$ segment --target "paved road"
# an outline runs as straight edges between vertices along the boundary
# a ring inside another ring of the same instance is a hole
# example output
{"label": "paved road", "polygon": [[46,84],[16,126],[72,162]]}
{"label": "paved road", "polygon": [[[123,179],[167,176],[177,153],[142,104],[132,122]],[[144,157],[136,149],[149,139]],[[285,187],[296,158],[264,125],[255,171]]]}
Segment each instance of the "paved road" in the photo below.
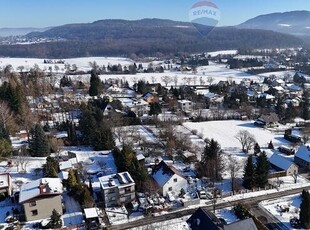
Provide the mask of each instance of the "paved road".
{"label": "paved road", "polygon": [[[146,217],[141,220],[133,221],[125,224],[115,225],[108,227],[109,230],[120,230],[138,227],[141,226],[145,226],[156,222],[160,222],[169,220],[182,217],[184,216],[193,214],[197,208],[181,210],[175,212],[166,214],[166,215]],[[255,206],[260,202],[266,200],[279,198],[285,196],[301,193],[303,189],[310,189],[310,186],[304,188],[294,189],[287,191],[280,191],[276,193],[272,194],[263,195],[252,198],[246,198],[234,201],[216,204],[216,209],[220,209],[234,206],[241,202],[243,202]],[[276,219],[269,217],[271,224],[270,226],[272,230],[274,226],[277,229],[286,230],[286,228],[282,228],[271,222],[278,222]],[[212,212],[213,207],[211,202],[207,202],[204,207]]]}

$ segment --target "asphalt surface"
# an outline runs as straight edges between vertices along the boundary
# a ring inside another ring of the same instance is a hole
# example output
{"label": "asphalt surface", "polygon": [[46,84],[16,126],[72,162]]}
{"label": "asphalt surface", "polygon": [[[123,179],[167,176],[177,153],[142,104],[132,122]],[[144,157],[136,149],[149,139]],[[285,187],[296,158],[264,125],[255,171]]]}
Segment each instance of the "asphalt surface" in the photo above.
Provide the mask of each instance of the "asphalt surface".
{"label": "asphalt surface", "polygon": [[[113,225],[108,227],[109,230],[120,230],[144,226],[154,223],[159,222],[166,221],[174,219],[183,217],[184,216],[193,214],[198,208],[189,209],[183,210],[183,209],[163,215],[159,216],[154,216],[146,217],[140,220],[134,221],[124,224],[117,225]],[[234,206],[241,202],[251,205],[253,207],[258,207],[258,203],[265,200],[280,198],[286,196],[292,195],[300,193],[305,189],[310,189],[310,186],[307,187],[289,190],[287,191],[280,191],[276,193],[272,194],[262,195],[252,198],[246,198],[234,201],[216,204],[216,209],[220,209]],[[261,209],[258,210],[254,210],[258,216],[258,217],[262,216],[267,219],[266,225],[269,229],[273,229],[286,230],[287,228],[276,219],[267,212]],[[211,200],[203,207],[211,211],[213,210],[213,206]]]}

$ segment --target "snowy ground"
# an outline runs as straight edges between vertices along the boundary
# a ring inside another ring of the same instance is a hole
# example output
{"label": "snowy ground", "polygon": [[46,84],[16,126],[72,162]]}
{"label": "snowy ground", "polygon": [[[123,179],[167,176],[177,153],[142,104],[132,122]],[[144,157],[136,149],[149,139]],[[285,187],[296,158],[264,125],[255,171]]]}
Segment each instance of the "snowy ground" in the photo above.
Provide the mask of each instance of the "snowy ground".
{"label": "snowy ground", "polygon": [[[278,199],[264,201],[260,203],[260,207],[264,208],[267,211],[281,222],[289,229],[295,229],[293,228],[292,228],[289,222],[293,217],[295,217],[299,218],[299,210],[301,202],[301,196],[299,195],[292,195],[294,196],[289,196]],[[285,209],[288,208],[289,212],[281,212],[282,209]]]}
{"label": "snowy ground", "polygon": [[[190,228],[186,222],[190,217],[190,215],[181,218],[177,218],[172,220],[155,223],[140,227],[132,229],[130,230],[145,230],[149,229],[168,230],[190,230]],[[215,215],[219,218],[221,218],[225,220],[227,224],[229,224],[238,221],[238,220],[234,214],[232,208],[224,208],[226,209],[216,210]]]}
{"label": "snowy ground", "polygon": [[[122,66],[127,65],[134,64],[132,60],[126,58],[104,57],[80,57],[82,58],[62,59],[65,62],[65,64],[58,64],[60,63],[50,64],[45,64],[44,59],[28,58],[0,58],[0,67],[5,67],[3,66],[12,65],[14,71],[21,71],[17,68],[21,66],[24,67],[23,71],[28,71],[36,65],[38,65],[40,69],[49,72],[49,68],[52,68],[53,72],[65,73],[65,66],[66,63],[71,65],[75,64],[79,70],[86,71],[91,70],[90,62],[95,62],[100,66],[106,65],[106,68],[109,64],[114,65],[121,64]],[[55,66],[59,67],[58,71],[55,70]],[[55,59],[56,62],[61,59]]]}
{"label": "snowy ground", "polygon": [[215,121],[192,123],[194,122],[187,122],[183,124],[183,125],[190,130],[197,130],[198,133],[203,135],[203,138],[212,138],[218,142],[224,150],[231,151],[240,150],[241,146],[239,142],[235,137],[240,130],[246,130],[253,134],[256,140],[261,148],[267,147],[269,142],[272,141],[275,148],[281,145],[290,143],[284,139],[283,134],[276,134],[266,129],[255,126],[253,121],[228,120],[229,121]]}
{"label": "snowy ground", "polygon": [[165,82],[163,81],[163,77],[165,76],[169,77],[168,87],[173,86],[178,86],[183,84],[188,85],[199,85],[202,80],[206,85],[209,77],[213,77],[213,84],[214,84],[220,81],[227,81],[229,78],[239,84],[242,80],[249,79],[256,81],[260,81],[261,77],[255,75],[251,75],[247,73],[241,71],[229,69],[226,65],[220,64],[210,63],[210,66],[204,66],[197,68],[197,73],[195,74],[191,72],[170,71],[166,71],[163,73],[139,73],[135,75],[124,75],[126,76],[118,75],[100,75],[101,80],[118,79],[120,80],[123,79],[128,81],[129,85],[132,85],[140,80],[143,80],[150,83],[159,83],[165,86]]}

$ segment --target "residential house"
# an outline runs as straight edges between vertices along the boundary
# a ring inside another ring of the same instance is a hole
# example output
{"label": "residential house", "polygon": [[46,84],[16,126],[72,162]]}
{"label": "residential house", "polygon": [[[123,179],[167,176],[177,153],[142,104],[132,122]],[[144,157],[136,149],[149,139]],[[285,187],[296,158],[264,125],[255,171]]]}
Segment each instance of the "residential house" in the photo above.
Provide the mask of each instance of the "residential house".
{"label": "residential house", "polygon": [[149,92],[148,92],[143,95],[143,99],[148,103],[151,103],[158,102],[158,97],[154,96],[155,95]]}
{"label": "residential house", "polygon": [[124,108],[127,112],[130,111],[134,112],[139,117],[145,114],[148,114],[150,110],[150,107],[148,103],[142,99],[135,99],[123,98],[125,99],[120,99],[121,103],[122,102]]}
{"label": "residential house", "polygon": [[284,157],[278,154],[273,154],[269,159],[269,161],[271,165],[275,170],[280,171],[284,171],[286,174],[286,176],[292,176],[297,175],[298,171],[298,167],[295,163]]}
{"label": "residential house", "polygon": [[52,211],[55,209],[59,214],[63,214],[63,208],[62,199],[63,187],[60,178],[42,178],[37,180],[36,180],[22,185],[20,189],[19,202],[23,207],[24,212],[26,221],[30,221],[48,218],[52,215]]}
{"label": "residential house", "polygon": [[281,79],[274,79],[276,80],[272,81],[272,86],[275,87],[284,87],[285,85],[285,81]]}
{"label": "residential house", "polygon": [[298,166],[309,169],[310,171],[310,150],[308,146],[302,145],[298,148],[298,149],[295,155],[294,160],[294,161]]}
{"label": "residential house", "polygon": [[160,192],[163,196],[167,196],[167,193],[170,192],[173,194],[178,195],[183,188],[185,192],[186,192],[188,188],[188,182],[186,178],[177,170],[171,165],[166,164],[163,160],[157,165],[155,166],[151,175],[157,184]]}
{"label": "residential house", "polygon": [[11,196],[12,194],[13,189],[12,186],[12,178],[10,174],[8,173],[4,173],[0,174],[0,193],[2,193],[7,197]]}
{"label": "residential house", "polygon": [[129,203],[134,200],[135,200],[135,183],[131,176],[128,172],[122,172],[120,173],[114,174],[101,177],[99,179],[102,192],[103,201],[105,207],[111,207],[123,205]]}
{"label": "residential house", "polygon": [[188,224],[192,230],[206,230],[204,229],[212,230],[216,230],[223,229],[224,224],[211,212],[203,208],[198,208],[196,211],[187,221]]}
{"label": "residential house", "polygon": [[192,102],[188,100],[178,100],[178,107],[181,111],[186,112],[191,112],[192,110]]}
{"label": "residential house", "polygon": [[265,114],[260,116],[255,122],[255,124],[261,126],[265,126],[270,127],[277,126],[277,124],[279,120],[279,119],[278,115],[274,113],[269,113],[271,114]]}
{"label": "residential house", "polygon": [[225,221],[222,221],[218,218],[211,212],[203,208],[198,208],[196,211],[187,221],[188,224],[192,230],[257,230],[257,228],[252,218],[250,218],[239,221],[226,225]]}

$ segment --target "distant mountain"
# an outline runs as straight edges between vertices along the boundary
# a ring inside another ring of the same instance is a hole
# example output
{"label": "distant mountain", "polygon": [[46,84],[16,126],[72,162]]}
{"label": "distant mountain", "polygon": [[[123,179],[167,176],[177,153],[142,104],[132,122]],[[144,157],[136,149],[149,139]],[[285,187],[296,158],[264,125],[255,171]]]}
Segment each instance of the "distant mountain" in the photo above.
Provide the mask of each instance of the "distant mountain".
{"label": "distant mountain", "polygon": [[177,53],[187,52],[188,53],[210,51],[225,49],[252,48],[274,48],[297,47],[302,46],[302,40],[290,35],[282,34],[270,31],[246,29],[240,29],[232,27],[219,27],[214,29],[207,35],[202,35],[210,31],[210,27],[199,25],[194,25],[190,23],[158,19],[144,19],[135,21],[119,20],[102,20],[91,23],[62,25],[43,32],[33,32],[26,35],[25,38],[33,41],[38,40],[61,38],[59,42],[52,42],[22,45],[4,45],[0,46],[0,55],[4,56],[37,57],[43,57],[58,58],[84,56],[126,56],[133,54],[155,55],[156,53],[169,54],[173,55]]}
{"label": "distant mountain", "polygon": [[52,28],[53,27],[39,28],[35,28],[27,27],[25,28],[0,28],[0,37],[17,36],[22,36],[32,32],[43,32]]}
{"label": "distant mountain", "polygon": [[264,15],[258,16],[243,23],[237,26],[237,28],[250,29],[259,29],[270,30],[278,32],[296,35],[310,35],[310,11],[290,11],[292,12],[279,13],[275,13]]}

